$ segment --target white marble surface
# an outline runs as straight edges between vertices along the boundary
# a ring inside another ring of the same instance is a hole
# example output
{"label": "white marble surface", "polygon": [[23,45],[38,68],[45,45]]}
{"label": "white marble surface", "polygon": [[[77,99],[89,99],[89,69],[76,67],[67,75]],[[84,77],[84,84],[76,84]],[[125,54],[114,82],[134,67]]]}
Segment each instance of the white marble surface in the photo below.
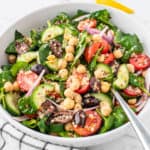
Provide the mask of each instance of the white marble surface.
{"label": "white marble surface", "polygon": [[[1,33],[11,24],[16,20],[21,17],[28,13],[29,13],[37,9],[47,5],[51,5],[55,3],[74,2],[80,2],[81,0],[4,0],[0,0],[0,33]],[[117,140],[115,140],[109,143],[94,147],[89,147],[88,150],[142,150],[142,148],[139,142],[134,135],[134,131],[132,134],[127,133],[121,138]],[[136,13],[134,15],[144,22],[146,27],[150,28],[150,11],[149,7],[150,5],[150,1],[148,0],[138,0],[134,1],[128,0],[118,0],[121,2],[129,6],[134,9]],[[6,149],[4,150],[11,150],[13,146],[14,148],[16,143],[13,139],[9,139],[9,142],[11,146],[11,148],[9,147]],[[82,0],[82,3],[83,2],[90,3],[95,1],[93,0]],[[24,150],[27,150],[25,147]]]}

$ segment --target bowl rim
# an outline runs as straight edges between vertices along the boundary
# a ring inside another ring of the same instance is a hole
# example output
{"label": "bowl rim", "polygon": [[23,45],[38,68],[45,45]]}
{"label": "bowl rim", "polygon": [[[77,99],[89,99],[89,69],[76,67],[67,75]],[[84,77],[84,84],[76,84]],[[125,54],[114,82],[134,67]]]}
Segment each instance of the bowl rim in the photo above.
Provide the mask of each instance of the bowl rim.
{"label": "bowl rim", "polygon": [[[71,143],[72,142],[76,142],[81,141],[79,142],[84,142],[87,140],[103,139],[108,138],[108,135],[113,135],[120,132],[124,129],[129,127],[130,126],[130,122],[127,123],[115,129],[114,129],[102,134],[98,134],[86,137],[67,138],[54,136],[47,134],[45,134],[35,130],[29,128],[14,120],[10,114],[0,105],[0,111],[6,119],[11,125],[27,135],[31,135],[36,138],[40,140],[45,141],[51,142],[50,138],[51,139],[52,137],[55,141],[58,140],[58,141],[60,140],[63,142],[67,142]],[[23,16],[19,17],[16,19],[1,33],[0,38],[1,39],[9,29],[14,26],[28,17],[28,16],[33,15],[39,12],[44,11],[44,9],[48,9],[54,7],[60,7],[72,5],[85,5],[98,6],[98,5],[98,4],[82,2],[68,2],[70,3],[63,2],[65,3],[60,3],[52,4],[45,6],[41,8],[36,9],[28,13],[27,13]],[[143,31],[144,30],[149,33],[149,31],[145,29],[144,24],[138,21],[137,21],[135,16],[130,16],[123,12],[117,9],[107,6],[99,5],[100,7],[99,9],[103,9],[105,8],[111,10],[112,10],[116,13],[120,13],[127,18],[131,19],[131,17],[133,21],[139,23],[139,26],[143,27]],[[143,109],[138,116],[142,116],[144,112],[142,111],[145,109]],[[60,145],[66,146],[66,144],[62,144]],[[59,145],[61,144],[57,144],[55,145]],[[54,142],[51,143],[55,144]]]}

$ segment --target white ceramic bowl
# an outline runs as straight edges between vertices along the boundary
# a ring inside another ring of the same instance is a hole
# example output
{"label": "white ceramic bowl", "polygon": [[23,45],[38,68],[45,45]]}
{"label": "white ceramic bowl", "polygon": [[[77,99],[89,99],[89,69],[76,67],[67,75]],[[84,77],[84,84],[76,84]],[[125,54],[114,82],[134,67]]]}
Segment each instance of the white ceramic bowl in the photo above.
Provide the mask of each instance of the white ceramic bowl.
{"label": "white ceramic bowl", "polygon": [[[110,12],[112,17],[112,21],[120,28],[124,31],[126,32],[135,33],[139,36],[144,45],[144,47],[146,51],[144,52],[149,53],[148,48],[150,47],[149,36],[148,32],[143,25],[139,22],[132,16],[130,16],[119,11],[118,10],[107,7],[103,7],[99,5],[86,3],[69,3],[67,4],[61,4],[53,6],[49,6],[36,11],[26,16],[19,20],[14,24],[9,27],[0,37],[0,51],[1,49],[0,58],[0,64],[5,64],[6,62],[6,56],[4,52],[4,50],[8,44],[10,42],[13,40],[14,34],[15,29],[16,29],[26,34],[29,33],[30,29],[35,28],[41,27],[45,24],[47,20],[52,18],[58,14],[58,13],[63,11],[68,13],[71,14],[75,13],[77,9],[82,9],[88,11],[92,11],[107,8]],[[61,145],[79,147],[90,146],[104,143],[121,136],[129,131],[130,124],[128,123],[116,129],[111,131],[104,134],[91,136],[90,137],[72,138],[64,138],[43,134],[41,133],[30,129],[13,120],[10,114],[8,113],[0,106],[0,112],[1,116],[3,116],[14,126],[23,132],[36,138],[52,143]],[[148,102],[145,107],[142,111],[139,116],[143,123],[147,126],[150,124],[147,119],[150,112],[149,110],[150,108],[150,102]]]}

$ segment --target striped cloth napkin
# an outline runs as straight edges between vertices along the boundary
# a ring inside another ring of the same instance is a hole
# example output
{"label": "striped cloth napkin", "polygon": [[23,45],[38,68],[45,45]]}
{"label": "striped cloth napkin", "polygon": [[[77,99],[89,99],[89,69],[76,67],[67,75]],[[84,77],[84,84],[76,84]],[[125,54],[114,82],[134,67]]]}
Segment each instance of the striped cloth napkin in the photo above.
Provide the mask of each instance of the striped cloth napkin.
{"label": "striped cloth napkin", "polygon": [[37,139],[27,135],[24,133],[23,133],[17,129],[12,126],[11,124],[4,120],[5,119],[0,118],[0,150],[80,150],[72,147],[67,147],[59,145],[55,145],[51,143],[42,141],[42,140]]}

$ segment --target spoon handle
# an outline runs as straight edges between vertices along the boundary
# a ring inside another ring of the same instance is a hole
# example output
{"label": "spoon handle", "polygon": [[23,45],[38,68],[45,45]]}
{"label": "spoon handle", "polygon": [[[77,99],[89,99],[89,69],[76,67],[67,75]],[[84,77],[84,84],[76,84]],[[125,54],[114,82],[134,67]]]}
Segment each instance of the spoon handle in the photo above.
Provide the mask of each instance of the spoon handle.
{"label": "spoon handle", "polygon": [[150,150],[150,135],[147,130],[143,125],[138,119],[134,112],[131,109],[125,101],[118,92],[113,89],[112,90],[112,91],[114,95],[119,102],[127,116],[131,123],[133,127],[141,142],[145,150]]}

